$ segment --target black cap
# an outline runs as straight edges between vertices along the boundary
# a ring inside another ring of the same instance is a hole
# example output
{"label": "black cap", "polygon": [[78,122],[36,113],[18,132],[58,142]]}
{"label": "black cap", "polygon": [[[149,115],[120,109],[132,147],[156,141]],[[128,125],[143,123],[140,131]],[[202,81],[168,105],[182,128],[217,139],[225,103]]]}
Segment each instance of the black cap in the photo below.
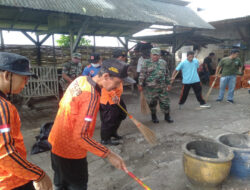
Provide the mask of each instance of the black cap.
{"label": "black cap", "polygon": [[112,76],[117,77],[121,79],[126,82],[131,83],[135,83],[135,79],[134,81],[131,77],[128,77],[128,73],[127,72],[128,68],[129,64],[128,66],[125,62],[115,59],[104,60],[101,67],[104,68],[105,72],[106,72],[112,75]]}
{"label": "black cap", "polygon": [[239,49],[232,49],[231,52],[231,54],[239,53],[240,52]]}
{"label": "black cap", "polygon": [[112,53],[114,58],[117,58],[121,56],[123,57],[127,57],[127,52],[125,50],[119,49],[117,49],[112,52],[114,53]]}
{"label": "black cap", "polygon": [[89,60],[88,59],[89,63],[97,63],[100,59],[100,54],[96,53],[92,53]]}
{"label": "black cap", "polygon": [[22,56],[17,54],[4,52],[0,52],[0,70],[7,71],[17,74],[27,76],[32,76],[36,78],[38,77],[34,74],[30,72],[29,61],[26,57]]}

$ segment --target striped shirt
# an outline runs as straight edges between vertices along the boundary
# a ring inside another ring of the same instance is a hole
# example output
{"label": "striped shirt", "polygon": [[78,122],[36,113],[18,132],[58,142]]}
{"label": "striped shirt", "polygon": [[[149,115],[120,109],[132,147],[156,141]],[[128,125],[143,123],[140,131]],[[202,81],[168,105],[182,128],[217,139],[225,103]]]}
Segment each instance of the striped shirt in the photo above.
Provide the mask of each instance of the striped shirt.
{"label": "striped shirt", "polygon": [[110,151],[105,147],[93,139],[92,138],[95,128],[96,119],[99,108],[100,96],[101,89],[99,87],[92,79],[91,77],[85,76],[80,76],[72,82],[66,91],[60,103],[58,112],[49,136],[49,141],[52,146],[52,153],[64,158],[71,159],[80,159],[86,157],[88,151],[100,157],[105,158]]}
{"label": "striped shirt", "polygon": [[45,174],[43,170],[36,166],[26,160],[26,151],[23,140],[23,137],[20,130],[21,124],[20,120],[19,115],[14,105],[13,105],[8,101],[6,100],[6,96],[0,90],[0,190],[7,190],[19,187],[31,181],[38,181],[42,179]]}

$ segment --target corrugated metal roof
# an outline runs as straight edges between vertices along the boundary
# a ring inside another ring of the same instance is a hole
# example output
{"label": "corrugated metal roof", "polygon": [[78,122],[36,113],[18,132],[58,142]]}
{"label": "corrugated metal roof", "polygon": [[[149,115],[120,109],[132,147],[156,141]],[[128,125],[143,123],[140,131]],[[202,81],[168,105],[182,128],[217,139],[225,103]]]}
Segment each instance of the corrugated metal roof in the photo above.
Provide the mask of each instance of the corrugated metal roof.
{"label": "corrugated metal roof", "polygon": [[179,0],[154,0],[152,1],[157,1],[167,3],[179,5],[184,6],[188,6],[186,5],[190,4],[190,2]]}
{"label": "corrugated metal roof", "polygon": [[98,17],[106,19],[113,19],[130,22],[137,22],[157,24],[165,24],[181,26],[199,28],[213,29],[213,27],[198,16],[189,8],[184,6],[173,4],[149,0],[0,0],[0,6],[7,6],[12,7],[33,9],[37,10],[58,12],[63,13],[68,13],[80,15],[85,16]]}
{"label": "corrugated metal roof", "polygon": [[250,15],[248,16],[240,17],[227,19],[221,20],[210,22],[208,22],[212,25],[218,25],[225,24],[240,23],[249,23],[250,21]]}
{"label": "corrugated metal roof", "polygon": [[171,34],[163,35],[147,36],[135,37],[131,38],[134,39],[138,41],[144,41],[154,43],[171,45],[175,44],[177,39],[182,39],[184,43],[184,45],[192,45],[201,44],[199,45],[214,44],[221,43],[222,41],[222,40],[208,36],[197,34],[196,34],[192,32],[184,32],[183,33]]}

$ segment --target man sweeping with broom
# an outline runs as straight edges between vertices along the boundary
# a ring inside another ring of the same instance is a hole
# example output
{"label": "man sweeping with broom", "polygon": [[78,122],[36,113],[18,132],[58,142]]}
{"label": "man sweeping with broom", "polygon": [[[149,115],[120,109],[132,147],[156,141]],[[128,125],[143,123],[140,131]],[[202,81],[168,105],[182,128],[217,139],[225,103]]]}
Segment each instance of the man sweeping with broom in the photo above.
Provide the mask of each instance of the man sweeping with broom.
{"label": "man sweeping with broom", "polygon": [[165,120],[169,123],[173,123],[173,121],[170,116],[170,107],[169,103],[170,101],[168,97],[168,93],[167,91],[171,89],[170,80],[168,75],[169,73],[167,68],[167,64],[164,60],[160,59],[160,54],[161,52],[159,48],[152,48],[151,51],[151,58],[145,61],[145,62],[142,66],[141,71],[139,77],[139,83],[138,87],[139,91],[140,91],[144,90],[145,96],[151,112],[152,120],[153,123],[159,123],[159,121],[156,114],[156,108],[158,100],[162,111],[165,115]]}
{"label": "man sweeping with broom", "polygon": [[67,89],[60,103],[60,107],[57,114],[55,121],[49,136],[49,141],[52,146],[51,155],[52,167],[55,173],[54,176],[54,180],[55,190],[71,189],[78,190],[87,190],[88,174],[87,152],[91,152],[97,156],[108,159],[110,163],[119,169],[126,169],[125,164],[121,157],[116,154],[104,146],[95,141],[92,137],[94,133],[97,114],[99,109],[99,105],[101,89],[104,88],[109,91],[110,91],[118,87],[123,82],[121,81],[134,82],[127,76],[127,70],[128,66],[123,62],[116,60],[108,60],[104,61],[98,74],[92,78],[85,76],[79,77],[73,81]]}
{"label": "man sweeping with broom", "polygon": [[182,71],[182,75],[183,77],[182,81],[183,85],[181,94],[179,102],[179,109],[181,109],[181,106],[185,103],[187,98],[189,94],[190,88],[193,88],[197,100],[200,104],[200,109],[206,108],[210,108],[211,106],[207,104],[206,103],[202,96],[202,88],[200,82],[200,80],[197,69],[198,69],[199,65],[198,61],[195,57],[194,59],[194,53],[193,51],[189,51],[188,53],[187,51],[187,59],[181,62],[175,69],[172,75],[172,83],[174,82],[177,72]]}

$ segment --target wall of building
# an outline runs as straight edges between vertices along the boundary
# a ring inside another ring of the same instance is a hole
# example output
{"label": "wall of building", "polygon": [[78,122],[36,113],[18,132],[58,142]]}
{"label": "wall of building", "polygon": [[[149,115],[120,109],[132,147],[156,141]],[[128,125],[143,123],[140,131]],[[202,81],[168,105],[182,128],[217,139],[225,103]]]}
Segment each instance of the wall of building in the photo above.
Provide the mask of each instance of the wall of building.
{"label": "wall of building", "polygon": [[[202,34],[210,36],[216,38],[226,40],[241,40],[241,37],[236,26],[234,24],[230,25],[226,24],[228,25],[217,25],[213,26],[217,29],[213,30],[209,30],[202,32]],[[245,28],[241,28],[245,31],[247,29]]]}
{"label": "wall of building", "polygon": [[[222,59],[222,58],[230,55],[230,52],[232,48],[225,47],[224,45],[220,44],[219,45],[213,44],[208,44],[206,49],[202,47],[201,49],[195,51],[195,56],[198,60],[200,64],[204,62],[202,61],[210,54],[208,53],[214,52],[215,54],[215,56],[213,60],[213,66],[216,67],[220,59]],[[190,46],[185,46],[176,52],[176,64],[185,59],[186,59],[186,55],[187,51],[192,51],[194,47]],[[240,57],[241,61],[245,64],[250,64],[250,50],[246,49],[247,50],[240,50]]]}
{"label": "wall of building", "polygon": [[[55,47],[55,56],[54,58],[53,47],[49,46],[41,46],[41,64],[44,65],[53,65],[60,66],[64,63],[70,60],[71,60],[70,51],[70,49],[68,48]],[[32,65],[33,64],[37,64],[37,51],[35,46],[33,45],[6,45],[5,44],[4,49],[0,47],[0,51],[2,51],[14,53],[19,54],[25,56],[30,59]],[[79,47],[76,52],[80,52],[82,55],[82,62],[85,66],[86,65],[88,64],[88,60],[92,51],[93,47],[89,46],[91,47]],[[96,47],[96,52],[101,54],[102,58],[105,59],[111,58],[112,54],[112,51],[116,48],[108,47]]]}

